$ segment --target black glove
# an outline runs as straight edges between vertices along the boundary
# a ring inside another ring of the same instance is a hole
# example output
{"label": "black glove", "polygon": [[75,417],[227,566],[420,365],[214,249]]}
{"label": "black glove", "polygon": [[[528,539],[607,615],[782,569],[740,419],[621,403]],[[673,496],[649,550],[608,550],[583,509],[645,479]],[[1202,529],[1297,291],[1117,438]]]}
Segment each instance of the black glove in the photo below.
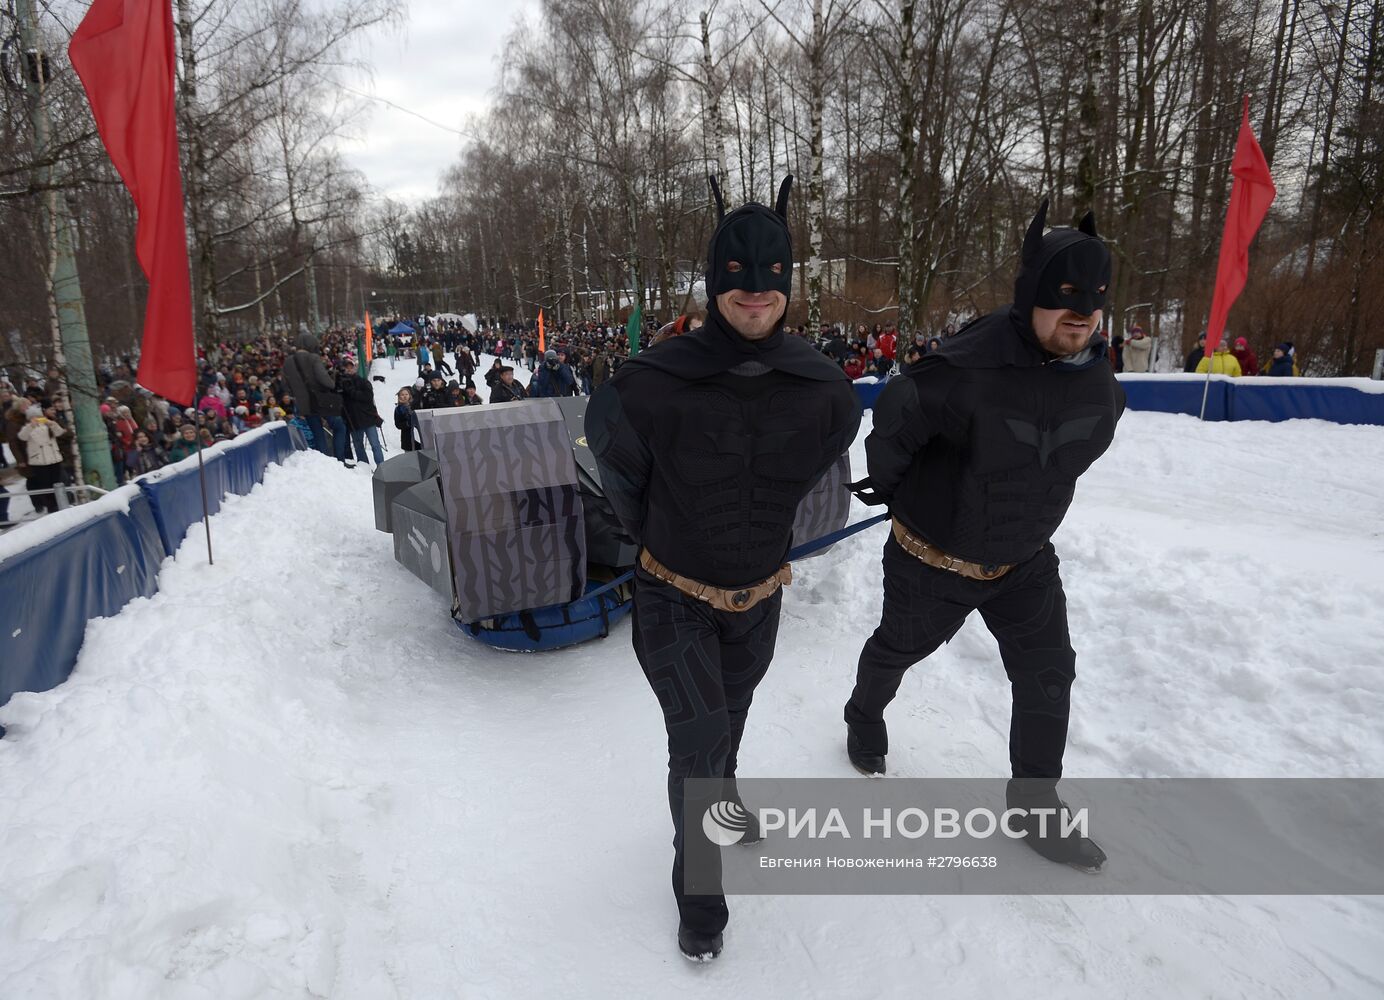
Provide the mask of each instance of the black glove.
{"label": "black glove", "polygon": [[850,490],[861,502],[869,506],[876,506],[888,503],[888,499],[873,489],[872,479],[868,476],[856,482],[846,484],[846,488]]}

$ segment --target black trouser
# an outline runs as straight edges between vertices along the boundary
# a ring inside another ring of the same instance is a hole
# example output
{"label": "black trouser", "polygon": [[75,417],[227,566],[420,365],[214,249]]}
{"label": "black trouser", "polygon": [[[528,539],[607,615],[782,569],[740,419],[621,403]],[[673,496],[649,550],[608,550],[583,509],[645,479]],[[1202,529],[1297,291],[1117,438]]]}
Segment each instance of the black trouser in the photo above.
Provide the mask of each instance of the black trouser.
{"label": "black trouser", "polygon": [[882,713],[894,697],[907,669],[952,639],[972,610],[979,610],[988,629],[995,636],[1011,687],[1010,761],[1013,778],[1060,779],[1068,724],[1070,687],[1075,677],[1075,655],[1069,639],[1065,596],[1058,571],[1059,561],[1050,543],[998,581],[976,581],[947,570],[931,567],[907,553],[891,535],[884,549],[884,604],[881,622],[860,653],[855,687],[845,710],[846,720],[866,748],[884,754],[889,747]]}
{"label": "black trouser", "polygon": [[[61,462],[48,465],[29,465],[26,488],[33,491],[51,490],[61,482],[62,468]],[[31,496],[30,500],[35,510],[54,514],[59,508],[56,494],[52,492]]]}
{"label": "black trouser", "polygon": [[[684,836],[684,780],[690,778],[725,778],[722,794],[686,801],[687,815],[699,818],[719,798],[739,800],[734,784],[738,752],[754,690],[767,671],[775,647],[782,590],[745,612],[722,612],[652,578],[641,569],[637,572],[633,611],[633,642],[635,654],[663,710],[668,737],[669,762],[668,797],[674,826],[672,883],[682,922],[701,933],[714,934],[725,928],[728,912],[720,881],[720,849],[703,834],[698,821]],[[684,861],[691,858],[692,884],[684,885]]]}

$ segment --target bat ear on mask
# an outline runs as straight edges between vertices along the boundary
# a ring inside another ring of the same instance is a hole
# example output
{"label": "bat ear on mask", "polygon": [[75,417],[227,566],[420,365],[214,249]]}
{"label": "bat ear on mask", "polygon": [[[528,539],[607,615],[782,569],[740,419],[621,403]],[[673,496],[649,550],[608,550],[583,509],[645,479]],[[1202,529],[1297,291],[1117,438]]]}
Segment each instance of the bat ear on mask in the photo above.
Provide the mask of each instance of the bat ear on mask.
{"label": "bat ear on mask", "polygon": [[712,175],[708,175],[708,180],[710,188],[714,201],[717,213],[717,218],[718,224],[723,219],[725,214],[724,203],[722,193],[716,178]]}
{"label": "bat ear on mask", "polygon": [[1084,234],[1092,237],[1099,238],[1096,226],[1094,212],[1088,211],[1079,222],[1078,230]]}
{"label": "bat ear on mask", "polygon": [[794,179],[793,175],[790,174],[785,177],[780,186],[776,200],[775,207],[775,211],[786,223],[788,201]]}
{"label": "bat ear on mask", "polygon": [[1023,259],[1028,260],[1036,259],[1042,247],[1046,217],[1049,205],[1049,199],[1044,197],[1027,231],[1023,245]]}

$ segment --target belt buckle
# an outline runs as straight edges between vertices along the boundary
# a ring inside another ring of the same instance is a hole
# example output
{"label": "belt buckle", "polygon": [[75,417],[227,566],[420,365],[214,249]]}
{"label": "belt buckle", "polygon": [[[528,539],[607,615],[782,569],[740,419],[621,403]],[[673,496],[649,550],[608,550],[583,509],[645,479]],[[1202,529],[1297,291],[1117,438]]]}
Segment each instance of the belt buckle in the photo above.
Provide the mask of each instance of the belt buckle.
{"label": "belt buckle", "polygon": [[733,606],[738,609],[744,608],[751,598],[751,590],[745,589],[734,592],[730,597],[730,601]]}

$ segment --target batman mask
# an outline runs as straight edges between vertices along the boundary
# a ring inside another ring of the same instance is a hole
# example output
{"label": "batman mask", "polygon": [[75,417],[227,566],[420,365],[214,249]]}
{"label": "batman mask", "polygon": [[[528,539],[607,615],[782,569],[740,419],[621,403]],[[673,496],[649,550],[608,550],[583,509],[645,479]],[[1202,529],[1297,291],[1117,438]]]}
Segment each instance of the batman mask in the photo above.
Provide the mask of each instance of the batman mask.
{"label": "batman mask", "polygon": [[718,295],[734,290],[750,292],[777,291],[789,298],[792,284],[792,242],[786,218],[787,202],[793,179],[790,175],[782,182],[774,209],[757,203],[747,203],[726,216],[719,187],[714,178],[709,178],[718,211],[718,224],[708,246],[706,282],[709,313],[719,315],[715,300]]}
{"label": "batman mask", "polygon": [[[1096,230],[1093,214],[1088,213],[1075,228],[1056,228],[1044,234],[1044,225],[1049,202],[1045,199],[1031,223],[1024,241],[1021,267],[1015,283],[1015,312],[1027,321],[1033,307],[1068,310],[1082,316],[1089,316],[1104,308],[1112,271],[1111,255]],[[1070,291],[1064,292],[1062,286],[1070,286]]]}

